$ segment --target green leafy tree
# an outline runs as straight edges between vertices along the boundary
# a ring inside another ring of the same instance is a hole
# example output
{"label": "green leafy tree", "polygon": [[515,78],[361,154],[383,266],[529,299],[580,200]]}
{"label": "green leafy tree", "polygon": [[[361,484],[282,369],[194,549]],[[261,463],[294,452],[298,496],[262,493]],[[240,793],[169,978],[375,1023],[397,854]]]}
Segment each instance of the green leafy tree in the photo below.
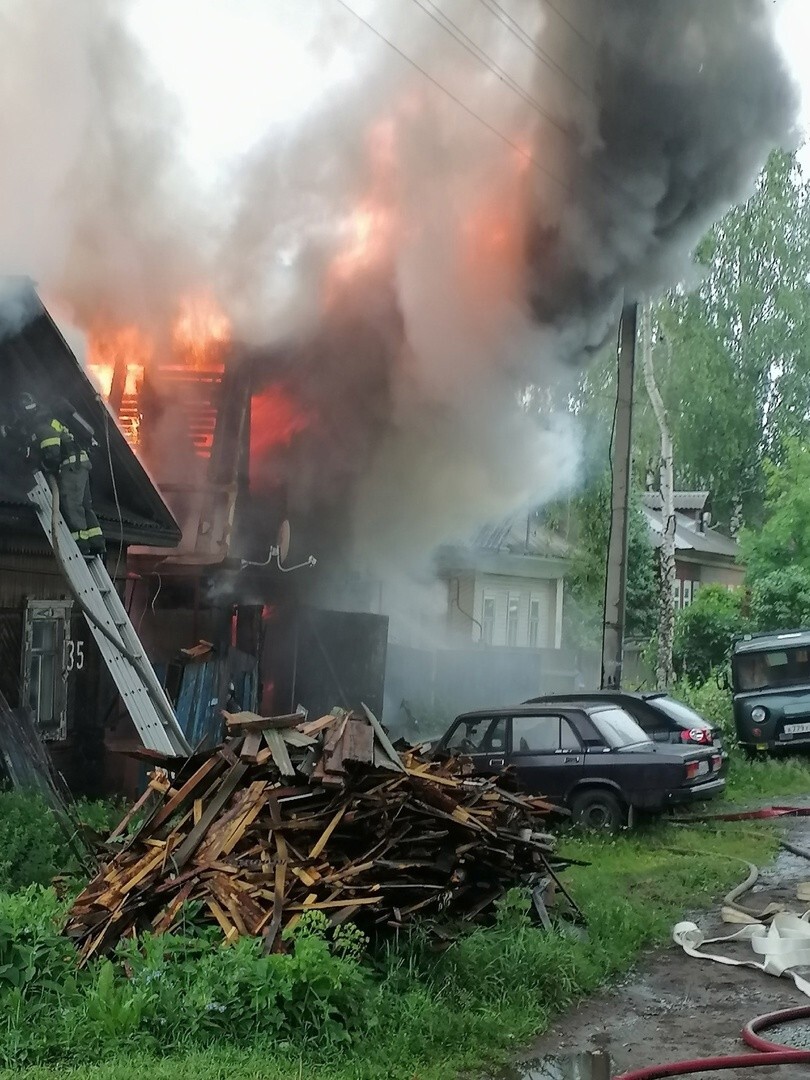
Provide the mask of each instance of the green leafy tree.
{"label": "green leafy tree", "polygon": [[674,660],[679,676],[686,676],[693,684],[705,681],[714,669],[723,665],[727,659],[734,637],[746,631],[748,625],[742,611],[744,596],[742,590],[730,590],[720,585],[708,585],[700,589],[693,603],[679,612],[676,621],[674,651]]}
{"label": "green leafy tree", "polygon": [[[810,263],[810,187],[792,154],[773,152],[748,202],[731,210],[701,241],[694,256],[701,277],[695,287],[680,286],[659,303],[654,311],[656,368],[660,376],[660,391],[672,425],[677,488],[710,489],[716,519],[727,526],[738,507],[745,521],[756,524],[761,520],[766,481],[763,465],[768,457],[778,459],[786,439],[810,435],[810,291],[807,284],[807,268]],[[656,460],[658,433],[639,376],[635,430],[636,471],[642,476],[648,460]]]}
{"label": "green leafy tree", "polygon": [[810,627],[810,569],[801,565],[792,565],[769,573],[752,581],[750,588],[750,601],[751,621],[756,630],[783,630]]}
{"label": "green leafy tree", "polygon": [[810,446],[796,438],[785,439],[778,459],[765,460],[764,467],[766,482],[765,504],[766,518],[764,525],[759,530],[745,529],[739,538],[750,584],[772,573],[798,566],[810,572]]}
{"label": "green leafy tree", "polygon": [[[561,520],[565,522],[565,531],[572,546],[572,564],[567,580],[568,595],[565,611],[565,635],[569,644],[581,647],[596,646],[601,638],[605,581],[605,567],[610,521],[610,478],[606,473],[580,495],[561,508],[549,511],[550,522],[560,529]],[[655,571],[655,552],[651,545],[646,522],[637,504],[631,507],[628,526],[628,562],[626,612],[626,635],[631,638],[648,639],[655,629],[657,595]]]}

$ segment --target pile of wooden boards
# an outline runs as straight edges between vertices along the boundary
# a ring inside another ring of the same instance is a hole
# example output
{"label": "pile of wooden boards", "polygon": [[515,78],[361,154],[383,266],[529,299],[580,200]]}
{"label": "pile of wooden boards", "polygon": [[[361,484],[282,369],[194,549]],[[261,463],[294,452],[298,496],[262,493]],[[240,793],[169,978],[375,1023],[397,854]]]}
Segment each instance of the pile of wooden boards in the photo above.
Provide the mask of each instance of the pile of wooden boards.
{"label": "pile of wooden boards", "polygon": [[170,931],[188,902],[197,901],[198,918],[219,924],[228,943],[243,935],[263,935],[266,950],[283,948],[281,931],[293,927],[305,911],[322,910],[334,925],[349,919],[366,928],[400,928],[416,917],[447,925],[458,919],[483,919],[509,887],[521,883],[534,886],[538,913],[546,913],[538,889],[558,881],[556,871],[565,863],[554,856],[553,839],[541,830],[552,807],[543,800],[517,795],[500,781],[472,779],[469,760],[433,762],[411,748],[398,752],[375,717],[366,709],[361,712],[338,711],[310,722],[299,714],[269,719],[246,713],[226,715],[229,736],[215,752],[188,761],[171,780],[164,769],[153,770],[148,790],[110,837],[110,855],[70,911],[65,932],[76,941],[85,960],[144,930]]}

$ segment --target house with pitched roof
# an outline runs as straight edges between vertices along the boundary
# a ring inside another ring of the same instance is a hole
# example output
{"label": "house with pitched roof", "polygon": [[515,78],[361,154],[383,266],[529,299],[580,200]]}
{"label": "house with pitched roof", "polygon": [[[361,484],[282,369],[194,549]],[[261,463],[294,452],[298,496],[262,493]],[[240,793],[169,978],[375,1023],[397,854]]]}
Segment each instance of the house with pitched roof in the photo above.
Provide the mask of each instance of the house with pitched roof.
{"label": "house with pitched roof", "polygon": [[[107,738],[119,727],[126,733],[132,725],[120,708],[118,695],[66,583],[26,495],[31,485],[31,469],[10,441],[0,441],[0,692],[12,708],[29,707],[56,763],[75,789],[90,794],[121,788],[120,777],[112,775],[121,763],[107,752]],[[25,391],[44,403],[66,402],[93,427],[97,445],[91,452],[93,503],[108,545],[107,567],[123,594],[125,586],[128,548],[135,544],[169,552],[180,540],[180,529],[170,509],[130,446],[28,278],[15,279],[0,286],[0,368],[3,420],[8,423],[15,398]]]}
{"label": "house with pitched roof", "polygon": [[[746,569],[739,563],[739,546],[736,540],[712,526],[710,493],[706,491],[679,491],[674,493],[676,581],[675,588],[675,603],[677,608],[689,606],[700,588],[708,584],[720,584],[730,588],[742,587]],[[664,526],[662,520],[662,500],[659,492],[647,491],[642,495],[641,508],[648,526],[651,543],[658,549],[661,545]]]}

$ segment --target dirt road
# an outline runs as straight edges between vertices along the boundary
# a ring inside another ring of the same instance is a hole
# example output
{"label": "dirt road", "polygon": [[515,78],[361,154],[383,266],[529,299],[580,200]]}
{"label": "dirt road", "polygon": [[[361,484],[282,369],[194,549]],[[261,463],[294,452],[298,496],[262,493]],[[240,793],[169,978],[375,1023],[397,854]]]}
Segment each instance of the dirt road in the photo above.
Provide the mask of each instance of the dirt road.
{"label": "dirt road", "polygon": [[[788,979],[777,979],[748,969],[730,968],[689,958],[673,944],[649,955],[621,985],[593,997],[563,1015],[514,1067],[500,1074],[500,1080],[542,1080],[556,1071],[544,1069],[539,1061],[549,1055],[604,1050],[610,1055],[614,1075],[630,1068],[693,1057],[737,1052],[743,1049],[738,1032],[749,1019],[766,1012],[810,1003]],[[764,908],[770,901],[779,902],[798,912],[802,907],[796,899],[796,883],[810,879],[810,861],[784,852],[763,873],[757,886],[742,902],[754,908]],[[748,1071],[747,1076],[773,1075],[781,1080],[808,1080],[808,1066],[789,1066],[780,1068]],[[716,912],[705,914],[683,913],[712,935],[729,934],[734,928],[721,923]],[[786,838],[810,851],[810,819],[798,819],[786,829]],[[720,953],[749,960],[754,955],[743,945],[717,947]],[[738,1075],[734,1073],[705,1073],[706,1077]]]}

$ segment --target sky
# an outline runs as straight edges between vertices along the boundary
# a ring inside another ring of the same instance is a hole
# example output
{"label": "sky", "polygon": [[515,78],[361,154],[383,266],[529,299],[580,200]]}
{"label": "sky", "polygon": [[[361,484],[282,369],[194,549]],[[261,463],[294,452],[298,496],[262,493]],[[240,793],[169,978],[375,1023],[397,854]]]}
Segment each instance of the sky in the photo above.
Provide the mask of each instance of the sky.
{"label": "sky", "polygon": [[[179,100],[185,119],[184,148],[189,161],[202,179],[214,181],[269,130],[289,124],[353,73],[353,49],[367,31],[335,0],[134,0],[132,26],[155,66],[157,76]],[[774,0],[778,36],[802,92],[802,126],[810,130],[810,67],[807,48],[810,38],[810,0]],[[315,36],[327,13],[336,27],[327,47],[317,45]],[[374,7],[372,0],[350,0],[352,8],[366,16]],[[347,34],[341,43],[339,30],[345,25]],[[802,156],[810,167],[810,149]],[[386,0],[390,4],[399,5],[404,0]]]}

